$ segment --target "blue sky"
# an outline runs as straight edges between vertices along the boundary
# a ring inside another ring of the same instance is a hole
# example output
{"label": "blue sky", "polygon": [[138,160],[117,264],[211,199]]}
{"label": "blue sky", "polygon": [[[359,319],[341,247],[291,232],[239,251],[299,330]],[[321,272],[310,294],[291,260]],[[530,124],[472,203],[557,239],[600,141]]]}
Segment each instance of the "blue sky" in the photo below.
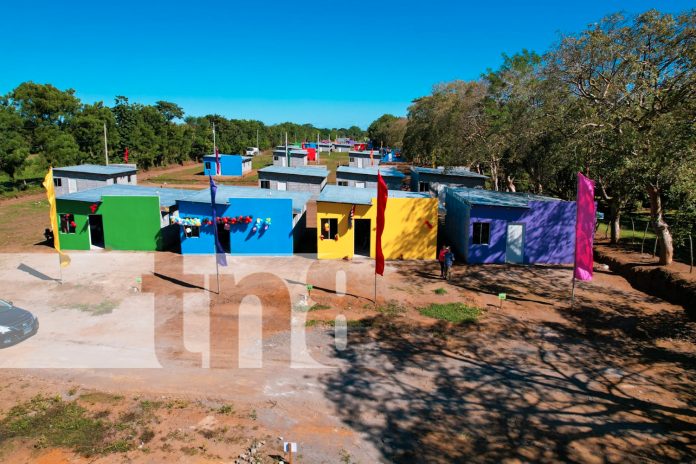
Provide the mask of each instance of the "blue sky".
{"label": "blue sky", "polygon": [[558,40],[560,33],[575,33],[610,12],[637,13],[653,7],[676,13],[694,5],[687,1],[532,1],[352,1],[180,1],[6,2],[1,9],[3,20],[0,29],[0,95],[27,80],[75,89],[84,102],[102,101],[111,105],[116,94],[144,103],[165,100],[179,103],[189,115],[216,113],[229,117],[261,120],[267,123],[290,121],[328,127],[366,126],[384,112],[404,116],[412,99],[429,93],[434,84],[455,79],[475,79],[488,68],[497,68],[502,53],[512,54],[525,48],[542,52]]}

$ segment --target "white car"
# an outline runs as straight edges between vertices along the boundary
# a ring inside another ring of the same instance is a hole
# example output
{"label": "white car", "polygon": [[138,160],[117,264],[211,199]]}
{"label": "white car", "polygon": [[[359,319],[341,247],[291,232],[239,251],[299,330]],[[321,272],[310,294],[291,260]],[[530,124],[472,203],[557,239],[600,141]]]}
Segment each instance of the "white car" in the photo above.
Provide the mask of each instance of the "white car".
{"label": "white car", "polygon": [[260,152],[258,148],[256,147],[247,147],[246,150],[246,156],[254,156],[259,154]]}

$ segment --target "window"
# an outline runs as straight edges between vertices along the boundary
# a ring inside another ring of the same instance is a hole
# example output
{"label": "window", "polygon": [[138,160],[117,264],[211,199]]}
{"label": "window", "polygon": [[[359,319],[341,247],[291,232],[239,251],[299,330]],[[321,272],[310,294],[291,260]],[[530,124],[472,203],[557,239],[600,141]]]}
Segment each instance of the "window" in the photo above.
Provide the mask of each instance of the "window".
{"label": "window", "polygon": [[270,181],[268,180],[261,180],[260,183],[260,187],[263,189],[270,189]]}
{"label": "window", "polygon": [[211,168],[211,162],[205,162],[205,168],[206,170],[210,170]]}
{"label": "window", "polygon": [[430,191],[430,184],[427,182],[419,182],[419,192],[426,192]]}
{"label": "window", "polygon": [[488,245],[490,238],[490,223],[476,222],[473,225],[473,235],[471,240],[472,244],[481,245]]}
{"label": "window", "polygon": [[356,160],[355,159],[354,157],[349,157],[349,162],[352,163]]}
{"label": "window", "polygon": [[338,236],[338,219],[321,219],[321,239],[326,240],[332,239],[337,240]]}
{"label": "window", "polygon": [[127,180],[128,183],[131,183],[132,181],[132,176],[130,175],[128,175]]}
{"label": "window", "polygon": [[55,188],[56,187],[62,187],[62,179],[60,178],[54,178],[53,180]]}
{"label": "window", "polygon": [[279,156],[276,155],[273,157],[274,161],[278,161],[279,160]]}
{"label": "window", "polygon": [[184,226],[184,230],[186,238],[199,238],[200,236],[200,227],[198,226]]}
{"label": "window", "polygon": [[60,232],[66,234],[76,234],[76,224],[74,219],[74,215],[69,213],[64,214],[60,214]]}
{"label": "window", "polygon": [[340,186],[348,186],[348,181],[344,181],[340,180],[338,182],[337,180],[337,185]]}
{"label": "window", "polygon": [[355,185],[356,188],[363,188],[363,190],[366,186],[365,182],[356,182]]}

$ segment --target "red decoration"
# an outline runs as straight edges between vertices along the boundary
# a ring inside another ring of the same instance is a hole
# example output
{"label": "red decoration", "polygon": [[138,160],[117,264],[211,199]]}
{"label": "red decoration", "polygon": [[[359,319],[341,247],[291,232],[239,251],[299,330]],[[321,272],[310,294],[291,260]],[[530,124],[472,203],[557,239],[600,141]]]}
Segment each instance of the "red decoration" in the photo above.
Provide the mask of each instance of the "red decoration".
{"label": "red decoration", "polygon": [[425,220],[424,223],[429,229],[432,229],[433,227],[431,223],[427,220]]}
{"label": "red decoration", "polygon": [[93,204],[91,204],[90,207],[89,207],[93,215],[95,213],[98,207],[99,206],[95,203]]}
{"label": "red decoration", "polygon": [[76,223],[73,221],[71,221],[70,224],[70,226],[74,228],[75,226],[76,228]]}
{"label": "red decoration", "polygon": [[382,248],[382,236],[385,226],[385,210],[387,205],[388,191],[386,183],[382,177],[380,172],[378,170],[377,195],[377,207],[376,230],[376,239],[375,252],[376,256],[375,263],[375,274],[379,274],[383,276],[385,264],[385,259]]}

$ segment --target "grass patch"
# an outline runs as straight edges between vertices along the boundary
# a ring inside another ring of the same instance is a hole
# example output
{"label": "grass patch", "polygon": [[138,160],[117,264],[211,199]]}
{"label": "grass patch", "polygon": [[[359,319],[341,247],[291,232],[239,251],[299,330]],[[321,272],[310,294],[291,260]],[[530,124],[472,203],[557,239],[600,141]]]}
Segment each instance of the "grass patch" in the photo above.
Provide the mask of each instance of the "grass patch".
{"label": "grass patch", "polygon": [[406,312],[407,308],[395,301],[390,301],[383,305],[379,306],[375,309],[380,313],[389,317],[397,317]]}
{"label": "grass patch", "polygon": [[229,404],[225,404],[217,409],[217,413],[225,415],[230,415],[234,413],[234,408],[233,406]]}
{"label": "grass patch", "polygon": [[[346,320],[346,327],[349,329],[367,328],[372,326],[371,320]],[[326,327],[332,327],[332,328],[336,326],[336,322],[334,319],[328,320],[319,320],[311,319],[306,321],[305,327],[314,327],[320,325]]]}
{"label": "grass patch", "polygon": [[125,398],[120,395],[116,395],[108,393],[102,392],[92,392],[80,395],[79,400],[92,405],[99,403],[100,404],[115,404],[119,402]]}
{"label": "grass patch", "polygon": [[438,288],[432,291],[435,292],[433,293],[440,295],[442,295],[447,294],[447,290],[443,288]]}
{"label": "grass patch", "polygon": [[331,307],[327,305],[317,303],[313,305],[308,309],[309,312],[314,311],[318,311],[322,310],[331,309]]}
{"label": "grass patch", "polygon": [[93,316],[97,316],[112,313],[113,311],[118,305],[116,302],[109,300],[105,300],[97,304],[78,304],[74,305],[69,309],[75,309],[80,311],[89,313]]}
{"label": "grass patch", "polygon": [[482,309],[475,307],[466,305],[462,303],[453,303],[437,304],[433,303],[426,307],[419,310],[420,313],[425,316],[454,323],[469,323],[476,322],[482,313]]}

